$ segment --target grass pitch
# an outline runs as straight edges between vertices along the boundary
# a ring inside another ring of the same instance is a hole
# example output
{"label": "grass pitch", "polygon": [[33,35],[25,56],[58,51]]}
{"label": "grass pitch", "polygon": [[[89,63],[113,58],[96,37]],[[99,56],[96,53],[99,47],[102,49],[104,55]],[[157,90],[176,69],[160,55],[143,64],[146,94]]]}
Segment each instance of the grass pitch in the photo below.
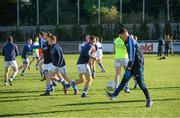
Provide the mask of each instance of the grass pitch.
{"label": "grass pitch", "polygon": [[[77,96],[72,95],[74,91],[70,88],[66,97],[63,93],[61,84],[55,87],[55,92],[52,92],[52,96],[38,96],[45,91],[45,82],[40,81],[41,77],[40,76],[39,71],[35,70],[35,64],[31,65],[31,70],[28,70],[22,78],[19,73],[15,80],[12,86],[3,86],[4,61],[2,55],[0,58],[0,111],[0,117],[21,117],[64,117],[140,117],[180,117],[180,111],[179,113],[180,105],[180,56],[177,55],[171,56],[164,60],[157,60],[157,57],[154,55],[145,55],[145,82],[148,88],[149,88],[150,94],[154,103],[151,108],[145,108],[145,98],[141,90],[137,89],[133,90],[134,82],[132,79],[130,82],[131,94],[124,93],[124,91],[121,92],[115,101],[111,101],[105,97],[105,90],[106,84],[109,79],[114,79],[115,72],[114,69],[114,59],[113,55],[104,55],[103,61],[106,68],[106,73],[101,73],[99,68],[97,65],[97,74],[95,79],[92,84],[87,98],[80,98],[81,94],[84,84],[78,86],[80,92]],[[68,73],[71,79],[78,79],[78,75],[77,71],[76,66],[78,55],[65,55],[67,68]],[[21,66],[21,59],[22,58],[18,57],[18,65]]]}

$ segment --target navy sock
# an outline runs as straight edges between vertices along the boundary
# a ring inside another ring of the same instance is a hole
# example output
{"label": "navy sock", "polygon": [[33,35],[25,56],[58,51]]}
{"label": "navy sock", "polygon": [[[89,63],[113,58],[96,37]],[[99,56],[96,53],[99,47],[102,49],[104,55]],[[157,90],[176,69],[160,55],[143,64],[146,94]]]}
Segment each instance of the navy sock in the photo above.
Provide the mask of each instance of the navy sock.
{"label": "navy sock", "polygon": [[56,81],[53,80],[52,83],[53,86],[56,86]]}
{"label": "navy sock", "polygon": [[105,70],[104,66],[100,63],[98,63],[98,64],[102,71],[106,71]]}
{"label": "navy sock", "polygon": [[46,87],[46,93],[49,94],[50,94],[50,92],[52,89],[52,85],[51,84],[47,84]]}
{"label": "navy sock", "polygon": [[73,89],[77,89],[76,85],[74,81],[70,81],[72,82],[70,83]]}
{"label": "navy sock", "polygon": [[63,86],[64,88],[66,85],[66,84],[64,80],[63,79],[59,79],[58,82],[60,82]]}

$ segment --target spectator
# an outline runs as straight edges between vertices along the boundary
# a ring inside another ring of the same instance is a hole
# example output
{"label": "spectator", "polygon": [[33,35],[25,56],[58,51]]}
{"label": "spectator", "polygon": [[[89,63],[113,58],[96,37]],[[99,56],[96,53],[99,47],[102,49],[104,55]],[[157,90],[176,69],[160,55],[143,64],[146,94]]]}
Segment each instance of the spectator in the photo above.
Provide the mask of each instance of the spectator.
{"label": "spectator", "polygon": [[165,41],[165,49],[164,56],[168,56],[170,45],[170,38],[168,34]]}
{"label": "spectator", "polygon": [[162,52],[164,43],[162,36],[161,36],[158,41],[158,56],[162,57],[160,56],[162,56]]}

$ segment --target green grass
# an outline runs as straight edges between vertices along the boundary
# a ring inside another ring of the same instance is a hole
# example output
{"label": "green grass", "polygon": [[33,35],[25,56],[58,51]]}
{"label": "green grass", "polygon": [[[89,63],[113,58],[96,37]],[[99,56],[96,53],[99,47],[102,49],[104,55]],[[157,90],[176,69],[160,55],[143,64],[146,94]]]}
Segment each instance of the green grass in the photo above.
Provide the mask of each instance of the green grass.
{"label": "green grass", "polygon": [[[86,98],[82,98],[80,97],[84,84],[78,86],[80,92],[77,96],[72,95],[73,91],[72,89],[68,90],[69,95],[65,96],[62,90],[62,86],[59,84],[55,89],[51,96],[44,97],[38,95],[44,92],[45,88],[45,82],[40,82],[41,77],[39,75],[39,71],[36,71],[33,64],[30,71],[29,69],[24,77],[17,76],[12,86],[3,86],[3,75],[2,77],[4,71],[3,66],[3,57],[0,57],[0,111],[0,117],[6,117],[10,116],[17,117],[27,117],[31,116],[42,117],[84,117],[139,117],[137,116],[146,117],[180,117],[180,111],[179,113],[180,103],[180,56],[176,55],[172,57],[171,56],[164,60],[157,60],[157,57],[154,55],[145,55],[145,82],[149,89],[151,97],[154,102],[153,106],[150,108],[145,108],[145,97],[140,89],[132,90],[131,94],[124,93],[124,91],[121,92],[115,101],[110,101],[105,97],[104,92],[105,87],[108,80],[114,78],[114,68],[113,64],[114,62],[113,55],[104,55],[104,64],[107,70],[107,73],[100,73],[100,70],[97,66],[97,76],[92,85],[89,91],[89,96]],[[78,79],[78,76],[76,66],[76,62],[79,55],[66,55],[65,58],[66,58],[67,70],[70,77],[74,79]],[[134,83],[132,79],[130,82],[130,87],[133,88]],[[20,56],[18,59],[18,63],[20,66],[21,62]]]}

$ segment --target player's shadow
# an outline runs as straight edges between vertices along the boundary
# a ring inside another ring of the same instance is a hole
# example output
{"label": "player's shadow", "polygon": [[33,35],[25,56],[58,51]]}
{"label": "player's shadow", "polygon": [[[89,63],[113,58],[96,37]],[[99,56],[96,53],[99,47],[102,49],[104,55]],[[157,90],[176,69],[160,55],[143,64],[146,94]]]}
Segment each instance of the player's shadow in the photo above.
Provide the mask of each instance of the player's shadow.
{"label": "player's shadow", "polygon": [[25,101],[35,99],[40,99],[37,97],[32,98],[34,97],[32,97],[28,97],[30,98],[17,98],[4,100],[0,100],[1,103],[6,102],[12,102]]}
{"label": "player's shadow", "polygon": [[180,86],[175,86],[171,87],[159,87],[147,88],[150,89],[154,90],[155,88],[155,90],[160,89],[160,90],[163,89],[180,89]]}
{"label": "player's shadow", "polygon": [[[45,111],[44,113],[44,111],[25,113],[20,113],[10,114],[12,113],[6,114],[0,114],[0,117],[6,117],[21,116],[37,115],[42,116],[45,114],[51,113],[49,114],[58,113],[64,113],[68,112],[67,113],[73,112],[88,111],[92,111],[90,112],[101,110],[99,111],[104,110],[112,110],[112,107],[110,107],[106,104],[126,103],[131,102],[143,102],[146,100],[129,100],[125,101],[119,101],[107,102],[109,101],[105,102],[97,102],[81,103],[66,104],[62,105],[56,105],[56,107],[58,106],[62,106],[67,107],[65,106],[80,105],[90,105],[101,104],[105,104],[109,107],[100,108],[98,108],[92,107],[94,108],[90,108],[86,107],[88,108],[78,109],[63,110],[49,111]],[[171,99],[153,99],[153,101],[167,101],[180,100],[180,99],[177,99],[173,98]],[[113,109],[120,109],[120,105],[119,107],[114,107],[113,105]],[[123,110],[125,108],[130,108],[130,106],[123,106]],[[146,107],[144,106],[137,106],[140,107]]]}
{"label": "player's shadow", "polygon": [[2,99],[7,99],[20,98],[27,98],[31,97],[29,98],[34,97],[39,97],[39,95],[26,95],[24,96],[6,96],[0,97],[0,101]]}
{"label": "player's shadow", "polygon": [[[7,114],[3,114],[1,115],[0,113],[0,117],[6,117],[21,116],[36,115],[40,115],[40,117],[43,117],[41,115],[47,114],[50,113],[50,114],[57,113],[64,113],[69,112],[67,113],[74,112],[89,111],[94,111],[101,110],[99,111],[104,110],[109,110],[107,109],[112,110],[112,107],[102,108],[94,108],[94,106],[91,110],[91,108],[84,109],[86,108],[81,109],[77,109],[63,110],[49,111],[41,112],[37,112],[25,113],[21,113],[9,114],[11,113]],[[113,107],[113,109],[119,109],[119,107]],[[70,117],[72,117],[71,115]]]}
{"label": "player's shadow", "polygon": [[[24,93],[35,93],[39,92],[37,93],[44,92],[41,90],[37,90],[31,91],[27,91],[23,90],[25,91],[21,90],[6,90],[8,91],[2,90],[4,91],[0,91],[0,94],[11,94]],[[1,97],[0,96],[0,98],[1,98]]]}
{"label": "player's shadow", "polygon": [[[145,100],[126,100],[124,101],[112,101],[98,102],[89,102],[85,103],[87,102],[83,103],[74,103],[70,104],[56,105],[57,106],[75,106],[78,105],[76,106],[83,105],[97,105],[106,104],[110,104],[125,103],[131,103],[136,102],[134,103],[141,102],[145,102]],[[172,98],[168,99],[153,99],[153,101],[169,101],[180,100],[180,98]]]}

